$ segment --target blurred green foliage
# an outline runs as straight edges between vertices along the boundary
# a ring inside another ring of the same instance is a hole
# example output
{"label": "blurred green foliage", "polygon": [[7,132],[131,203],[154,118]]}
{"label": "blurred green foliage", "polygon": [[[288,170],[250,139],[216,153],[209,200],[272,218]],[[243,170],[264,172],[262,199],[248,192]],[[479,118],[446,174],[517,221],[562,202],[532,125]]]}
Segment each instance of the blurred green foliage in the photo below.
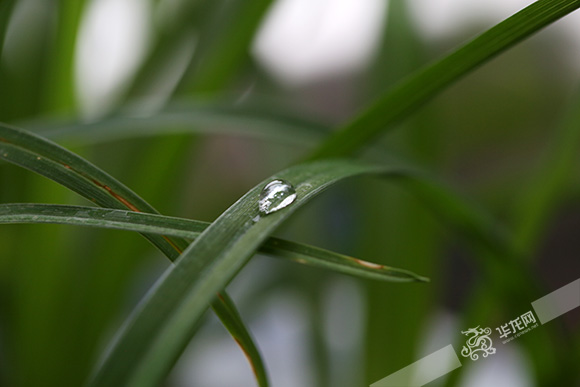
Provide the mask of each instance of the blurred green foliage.
{"label": "blurred green foliage", "polygon": [[[580,189],[578,147],[580,128],[580,99],[576,94],[578,71],[566,65],[557,31],[549,30],[517,46],[449,88],[379,140],[361,158],[384,161],[382,154],[395,155],[442,177],[512,230],[519,266],[508,270],[500,262],[484,268],[490,255],[450,229],[429,207],[393,182],[360,181],[342,184],[334,193],[307,206],[280,233],[288,239],[302,241],[386,265],[405,268],[432,278],[428,285],[354,281],[365,306],[362,352],[354,362],[362,367],[354,378],[366,386],[422,357],[427,333],[441,315],[451,314],[458,324],[455,347],[460,349],[461,330],[481,324],[495,326],[529,307],[529,302],[580,277],[579,243],[567,220],[580,218]],[[158,117],[175,105],[194,112],[200,99],[243,111],[240,118],[191,123],[217,135],[164,134],[90,144],[64,136],[58,140],[128,185],[165,215],[212,221],[258,181],[307,156],[309,149],[275,134],[277,141],[223,135],[223,126],[252,126],[253,108],[260,114],[289,127],[311,125],[321,132],[344,117],[344,107],[330,97],[336,84],[349,86],[348,111],[354,113],[404,77],[445,52],[448,47],[468,38],[479,26],[444,41],[431,41],[420,34],[411,20],[405,1],[391,1],[380,48],[364,72],[301,88],[287,89],[275,83],[249,54],[249,46],[272,1],[175,0],[174,19],[152,25],[150,48],[109,113],[98,120],[106,127],[114,117],[136,111]],[[79,386],[85,381],[113,333],[167,264],[162,256],[137,235],[115,230],[101,230],[52,225],[0,225],[0,386]],[[90,1],[54,0],[36,3],[34,11],[20,14],[19,28],[12,23],[20,2],[0,0],[0,121],[43,132],[46,128],[83,126],[75,85],[75,60],[79,30]],[[271,295],[295,287],[309,313],[311,368],[317,386],[337,386],[331,346],[325,338],[324,299],[338,274],[276,262],[269,285],[249,292],[241,314],[253,320]],[[574,385],[580,382],[575,366],[580,360],[579,320],[577,311],[535,335],[524,336],[515,343],[532,365],[530,373],[538,385]],[[0,202],[86,204],[57,184],[3,162],[0,166]],[[194,36],[197,45],[160,113],[139,103],[154,95],[182,45]],[[8,27],[20,33],[8,35],[21,54],[8,62],[2,49]],[[182,124],[170,115],[158,125],[169,133]],[[453,373],[447,384],[456,386],[467,366]],[[166,0],[150,0],[153,17]],[[252,281],[251,273],[241,272],[239,281]],[[245,101],[236,100],[252,87]],[[138,125],[130,120],[120,125]]]}

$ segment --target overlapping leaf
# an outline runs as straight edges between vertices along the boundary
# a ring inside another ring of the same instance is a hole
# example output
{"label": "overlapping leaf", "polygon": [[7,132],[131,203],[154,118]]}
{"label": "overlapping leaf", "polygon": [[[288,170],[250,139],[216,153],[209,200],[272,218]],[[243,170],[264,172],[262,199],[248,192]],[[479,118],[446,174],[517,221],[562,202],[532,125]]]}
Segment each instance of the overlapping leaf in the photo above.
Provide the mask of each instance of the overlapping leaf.
{"label": "overlapping leaf", "polygon": [[395,169],[367,165],[340,160],[300,164],[274,175],[270,179],[283,179],[295,185],[297,197],[293,204],[277,212],[264,216],[258,212],[258,197],[267,180],[254,187],[220,216],[187,248],[176,262],[158,282],[132,317],[93,381],[91,386],[127,385],[132,386],[153,386],[162,381],[195,332],[199,321],[216,293],[225,287],[244,265],[258,248],[280,224],[301,206],[334,183],[353,176],[371,174],[382,175],[399,172]]}
{"label": "overlapping leaf", "polygon": [[[0,124],[0,158],[35,172],[59,183],[101,206],[116,209],[127,209],[137,212],[156,213],[155,209],[131,190],[103,171],[77,155],[43,138],[19,129]],[[166,255],[171,260],[175,260],[188,244],[184,239],[152,234],[142,234]],[[262,359],[252,355],[259,354],[252,340],[247,341],[251,336],[247,331],[245,334],[235,338],[250,360],[260,385],[267,387],[268,383]],[[231,332],[239,332],[244,326],[237,311],[231,309],[232,304],[222,305],[214,309],[226,327],[234,321],[234,326],[227,329]],[[224,303],[224,299],[217,299],[215,303]],[[230,312],[223,315],[226,310]]]}
{"label": "overlapping leaf", "polygon": [[[120,210],[105,209],[93,207],[38,204],[2,204],[0,208],[0,224],[7,223],[49,223],[75,225],[108,228],[191,239],[196,239],[210,224],[205,222],[159,215]],[[364,278],[388,281],[427,281],[427,279],[411,272],[353,258],[327,250],[308,245],[271,237],[260,247],[260,252],[311,266],[333,270],[342,273]]]}

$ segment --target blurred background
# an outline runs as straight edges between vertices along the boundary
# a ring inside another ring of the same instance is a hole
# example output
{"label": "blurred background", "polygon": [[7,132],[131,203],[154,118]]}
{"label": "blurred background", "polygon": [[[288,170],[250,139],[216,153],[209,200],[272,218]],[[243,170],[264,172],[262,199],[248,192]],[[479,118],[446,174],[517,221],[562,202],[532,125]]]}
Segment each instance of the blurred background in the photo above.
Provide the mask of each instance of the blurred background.
{"label": "blurred background", "polygon": [[[292,136],[267,139],[236,134],[237,120],[209,119],[203,126],[204,135],[189,134],[178,119],[155,120],[213,104],[291,122],[295,118],[330,128],[344,123],[400,79],[528,5],[532,1],[392,0],[0,0],[0,121],[44,133],[63,126],[70,130],[56,141],[82,155],[132,188],[165,215],[211,221],[259,181],[304,157],[315,144],[289,140]],[[278,235],[375,262],[408,269],[431,278],[430,284],[374,283],[257,255],[228,288],[264,354],[273,386],[365,386],[452,342],[458,353],[465,339],[460,332],[476,325],[496,327],[531,309],[528,303],[513,311],[493,295],[494,278],[484,275],[473,248],[425,206],[395,184],[361,178],[338,186],[304,208],[281,229]],[[567,119],[580,109],[577,90],[580,77],[580,13],[568,16],[462,79],[374,144],[366,159],[376,159],[377,150],[412,162],[436,174],[517,233],[543,295],[579,278],[580,179],[577,156],[555,192],[541,203],[540,219],[526,218],[530,192],[542,186],[550,171],[540,172],[568,141],[561,128],[580,125]],[[169,262],[140,236],[125,232],[53,225],[0,225],[0,386],[79,386],[129,312]],[[569,360],[567,364],[534,361],[532,332],[503,346],[497,355],[465,366],[431,385],[476,386],[540,386],[554,374],[571,383],[579,383],[577,350],[565,347],[557,357]],[[251,371],[242,352],[211,313],[175,368],[166,386],[255,386]],[[51,182],[5,163],[0,164],[0,203],[31,202],[88,205],[84,200]],[[135,131],[117,138],[89,134],[119,117],[139,118]],[[553,322],[557,334],[580,346],[578,309]],[[149,120],[160,127],[156,134],[138,135]],[[235,134],[224,135],[225,126]]]}

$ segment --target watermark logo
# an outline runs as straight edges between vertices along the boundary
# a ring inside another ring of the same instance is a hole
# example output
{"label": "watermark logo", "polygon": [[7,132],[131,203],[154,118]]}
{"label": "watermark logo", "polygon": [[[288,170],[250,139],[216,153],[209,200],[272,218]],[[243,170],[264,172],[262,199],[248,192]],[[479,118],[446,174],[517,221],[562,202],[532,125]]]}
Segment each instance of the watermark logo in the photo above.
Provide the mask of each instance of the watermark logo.
{"label": "watermark logo", "polygon": [[[522,335],[580,306],[580,278],[536,300],[531,303],[532,309],[504,324],[501,324],[493,330],[498,332],[500,340],[505,344]],[[462,366],[453,345],[449,345],[372,384],[371,387],[394,387],[407,386],[420,387]],[[460,332],[469,337],[461,352],[463,356],[474,361],[479,358],[480,353],[485,357],[497,353],[490,336],[493,329],[477,327]]]}
{"label": "watermark logo", "polygon": [[499,338],[506,339],[501,343],[505,344],[513,339],[522,335],[537,327],[538,324],[534,315],[532,311],[529,311],[499,327],[495,328],[498,332],[500,334]]}
{"label": "watermark logo", "polygon": [[481,328],[478,326],[461,332],[463,334],[467,336],[471,335],[462,349],[461,354],[464,357],[468,357],[475,362],[479,357],[478,351],[480,352],[484,358],[492,354],[495,354],[496,350],[493,346],[493,343],[490,337],[492,331],[489,327],[485,328]]}

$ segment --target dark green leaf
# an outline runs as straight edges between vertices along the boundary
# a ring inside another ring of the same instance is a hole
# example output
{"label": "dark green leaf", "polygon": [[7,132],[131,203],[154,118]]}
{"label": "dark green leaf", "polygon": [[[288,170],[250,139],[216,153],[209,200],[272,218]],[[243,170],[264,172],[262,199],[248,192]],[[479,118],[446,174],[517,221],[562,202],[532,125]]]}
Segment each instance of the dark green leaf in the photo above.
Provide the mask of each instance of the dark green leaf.
{"label": "dark green leaf", "polygon": [[[336,160],[298,165],[283,171],[253,188],[220,216],[188,247],[172,267],[166,272],[133,315],[93,380],[91,386],[129,385],[134,386],[154,386],[163,380],[195,331],[202,316],[217,292],[221,291],[245,264],[262,243],[284,220],[306,202],[331,185],[346,178],[366,174],[388,174],[398,172],[391,168],[371,166],[346,161]],[[258,212],[258,197],[265,184],[272,179],[281,179],[289,182],[295,186],[297,195],[295,202],[283,209],[265,216]]]}
{"label": "dark green leaf", "polygon": [[[0,208],[0,223],[53,223],[108,228],[192,239],[196,238],[208,227],[209,223],[193,220],[120,210],[105,209],[92,207],[34,204],[2,204]],[[387,281],[427,281],[427,279],[410,272],[356,259],[316,247],[272,237],[264,242],[259,251],[263,253],[315,267],[324,268],[359,277]]]}
{"label": "dark green leaf", "polygon": [[343,157],[358,151],[376,136],[392,127],[393,123],[409,115],[444,89],[480,65],[546,26],[580,7],[580,0],[539,0],[485,32],[458,50],[407,78],[394,87],[371,106],[334,134],[315,151],[312,158]]}
{"label": "dark green leaf", "polygon": [[[35,172],[59,183],[103,207],[153,213],[157,212],[154,208],[132,191],[112,177],[79,156],[43,138],[21,130],[4,125],[0,125],[0,158]],[[166,255],[171,260],[175,260],[188,244],[184,239],[151,234],[142,234]],[[253,358],[249,355],[258,353],[253,342],[245,342],[240,340],[238,342],[252,363],[253,370],[264,370],[262,358]],[[214,309],[224,324],[228,325],[232,321],[239,320],[237,311],[231,311],[228,305],[220,305],[218,309]],[[237,321],[235,329],[240,329],[243,325],[243,321]],[[229,315],[221,315],[222,311],[230,311]],[[240,338],[247,338],[252,337],[249,333]],[[219,298],[216,303],[223,303]]]}

